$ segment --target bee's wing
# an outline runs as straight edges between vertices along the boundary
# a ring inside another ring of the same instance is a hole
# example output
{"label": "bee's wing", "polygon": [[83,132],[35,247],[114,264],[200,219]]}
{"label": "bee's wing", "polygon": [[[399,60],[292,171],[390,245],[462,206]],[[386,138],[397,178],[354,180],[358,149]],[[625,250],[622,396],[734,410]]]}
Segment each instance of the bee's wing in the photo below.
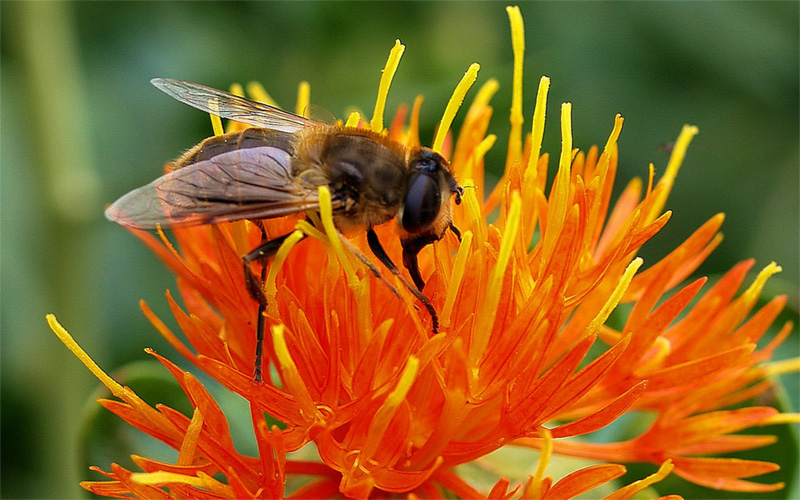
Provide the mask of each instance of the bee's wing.
{"label": "bee's wing", "polygon": [[[173,171],[123,196],[109,207],[105,213],[108,219],[121,225],[141,229],[155,229],[159,224],[163,227],[173,227],[206,224],[250,218],[273,218],[319,208],[318,191],[313,187],[302,184],[291,175],[291,154],[275,147],[258,147],[232,151]],[[341,204],[338,200],[334,200],[334,209]]]}
{"label": "bee's wing", "polygon": [[157,78],[150,80],[152,84],[167,94],[179,101],[211,114],[253,126],[266,128],[293,133],[316,122],[272,106],[198,84],[179,80]]}

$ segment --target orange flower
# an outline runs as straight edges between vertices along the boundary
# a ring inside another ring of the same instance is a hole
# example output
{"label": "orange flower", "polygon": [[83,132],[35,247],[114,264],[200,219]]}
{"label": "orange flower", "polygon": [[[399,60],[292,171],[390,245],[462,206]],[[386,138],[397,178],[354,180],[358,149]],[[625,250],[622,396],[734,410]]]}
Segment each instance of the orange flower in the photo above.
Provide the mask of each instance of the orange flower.
{"label": "orange flower", "polygon": [[[167,299],[186,340],[180,340],[142,303],[145,314],[175,349],[226,388],[249,400],[259,457],[243,456],[234,449],[224,414],[197,380],[159,355],[151,353],[177,378],[196,410],[190,418],[164,406],[153,408],[101,372],[51,316],[51,326],[121,401],[100,402],[129,423],[180,451],[175,465],[134,457],[142,472],[131,472],[113,464],[105,482],[84,482],[84,487],[100,495],[148,498],[383,497],[393,493],[439,498],[447,491],[462,497],[572,498],[622,475],[624,466],[607,462],[573,472],[557,482],[543,473],[555,452],[610,462],[650,462],[662,466],[656,474],[615,491],[609,498],[628,498],[672,472],[698,484],[737,491],[764,491],[782,487],[742,480],[777,468],[775,464],[706,456],[767,445],[771,438],[731,434],[742,429],[798,419],[761,406],[729,410],[768,388],[772,350],[792,331],[790,324],[764,349],[754,347],[786,301],[779,297],[748,318],[767,277],[781,269],[772,263],[738,299],[735,294],[752,262],[740,264],[690,306],[706,282],[702,278],[674,291],[720,242],[721,215],[713,218],[669,255],[643,272],[635,252],[667,223],[671,212],[662,212],[695,127],[682,130],[663,178],[654,183],[653,166],[646,186],[634,179],[612,207],[611,197],[622,118],[618,116],[606,145],[583,152],[572,148],[570,104],[561,108],[562,149],[553,185],[545,190],[549,156],[540,152],[549,79],[542,77],[530,133],[523,136],[522,90],[523,28],[519,10],[509,7],[515,63],[510,139],[504,176],[493,192],[483,192],[483,158],[496,139],[487,133],[497,81],[487,81],[473,100],[456,140],[447,135],[454,113],[478,73],[474,64],[457,88],[431,147],[447,156],[465,191],[463,203],[453,213],[463,237],[448,236],[420,253],[425,292],[440,315],[440,335],[431,334],[430,316],[401,284],[396,286],[400,299],[343,246],[332,223],[329,192],[320,189],[321,213],[266,221],[268,238],[292,232],[268,267],[264,288],[268,299],[264,381],[253,382],[256,303],[246,289],[240,257],[261,242],[261,229],[247,221],[173,230],[176,248],[165,237],[135,232],[177,275],[183,309],[168,292]],[[541,449],[539,466],[527,482],[515,486],[501,477],[490,491],[478,490],[455,469],[508,445]],[[353,115],[347,124],[384,132],[400,144],[418,144],[419,98],[406,125],[404,108],[385,131],[382,107],[403,48],[398,42],[383,73],[375,114],[369,123]],[[597,444],[562,439],[594,433],[632,409],[652,412],[656,418],[648,430],[627,442]],[[402,252],[394,223],[376,228],[392,260],[399,261]],[[634,304],[622,331],[614,331],[605,322],[621,301]],[[300,461],[287,454],[313,443],[320,460]],[[304,487],[286,491],[287,476],[313,477]],[[352,235],[350,243],[368,255],[364,235]],[[299,111],[308,104],[308,88],[302,85]],[[497,208],[500,214],[493,224],[486,219]],[[265,414],[281,423],[269,428]],[[586,358],[591,347],[602,352]]]}

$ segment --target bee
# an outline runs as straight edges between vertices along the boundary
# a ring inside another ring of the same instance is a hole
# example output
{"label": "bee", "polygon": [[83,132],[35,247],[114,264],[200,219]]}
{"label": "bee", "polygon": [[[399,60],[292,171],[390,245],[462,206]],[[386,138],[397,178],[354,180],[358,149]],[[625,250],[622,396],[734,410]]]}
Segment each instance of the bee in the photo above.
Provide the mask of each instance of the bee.
{"label": "bee", "polygon": [[[341,239],[360,260],[398,296],[397,290],[383,278],[379,270],[344,237],[343,233],[359,230],[366,231],[368,246],[378,260],[406,286],[429,312],[433,332],[438,333],[438,315],[423,291],[425,284],[418,265],[418,253],[425,247],[442,239],[448,229],[460,239],[460,232],[452,222],[451,199],[460,204],[462,192],[445,157],[426,147],[407,147],[376,131],[319,122],[258,102],[198,84],[173,79],[152,79],[151,84],[177,100],[211,114],[246,124],[249,128],[205,139],[165,167],[166,173],[149,184],[129,192],[107,208],[105,214],[108,219],[123,226],[140,229],[172,228],[248,219],[255,221],[319,210],[318,187],[327,186],[331,193],[334,223]],[[265,265],[289,234],[268,240],[262,226],[263,239],[258,247],[242,257],[247,290],[259,304],[256,331],[257,336],[254,379],[261,382],[261,363],[267,301],[263,288],[263,270],[260,280],[251,269],[253,262]],[[414,283],[409,282],[386,253],[373,228],[396,218],[401,242],[403,264]]]}

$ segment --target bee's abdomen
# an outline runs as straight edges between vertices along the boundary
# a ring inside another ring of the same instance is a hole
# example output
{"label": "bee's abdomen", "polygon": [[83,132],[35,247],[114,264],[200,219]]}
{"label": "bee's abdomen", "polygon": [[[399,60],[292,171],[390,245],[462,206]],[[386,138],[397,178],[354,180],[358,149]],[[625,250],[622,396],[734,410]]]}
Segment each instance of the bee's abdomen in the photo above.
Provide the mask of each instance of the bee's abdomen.
{"label": "bee's abdomen", "polygon": [[263,128],[248,128],[244,130],[231,132],[218,136],[209,137],[190,149],[177,159],[165,165],[165,173],[193,164],[210,159],[221,154],[240,149],[270,146],[278,148],[293,154],[296,137],[290,133]]}

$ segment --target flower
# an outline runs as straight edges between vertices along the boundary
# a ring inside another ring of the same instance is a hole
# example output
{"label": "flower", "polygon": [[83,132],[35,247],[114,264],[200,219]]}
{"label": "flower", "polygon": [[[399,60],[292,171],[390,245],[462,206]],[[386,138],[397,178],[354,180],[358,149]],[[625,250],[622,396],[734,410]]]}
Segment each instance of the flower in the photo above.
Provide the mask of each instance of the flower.
{"label": "flower", "polygon": [[[85,488],[99,495],[144,498],[383,497],[394,493],[439,498],[445,491],[466,498],[572,498],[625,473],[624,462],[648,462],[660,466],[657,473],[619,489],[608,498],[628,498],[672,472],[694,483],[734,491],[767,491],[780,488],[743,479],[777,469],[777,464],[708,456],[764,446],[771,438],[732,434],[746,428],[799,420],[769,407],[731,408],[770,388],[769,374],[786,366],[767,364],[776,346],[793,330],[790,323],[761,350],[755,346],[786,301],[781,296],[750,315],[767,278],[781,269],[771,263],[738,298],[736,292],[753,262],[742,263],[702,294],[705,278],[681,285],[720,242],[721,215],[712,218],[669,255],[643,271],[636,251],[667,223],[666,201],[696,127],[683,127],[664,175],[655,183],[652,165],[646,186],[635,179],[612,205],[622,119],[618,116],[606,145],[583,152],[572,148],[570,103],[561,107],[562,148],[553,184],[546,190],[549,155],[540,153],[549,80],[541,78],[531,132],[523,138],[522,79],[524,36],[520,10],[509,7],[515,63],[509,146],[504,177],[490,193],[483,190],[483,158],[496,139],[487,133],[497,81],[488,80],[473,99],[456,140],[448,134],[452,119],[479,71],[473,64],[455,90],[431,147],[449,157],[456,176],[467,189],[453,219],[463,238],[450,235],[420,253],[420,265],[427,282],[424,292],[439,313],[441,334],[431,333],[431,319],[403,285],[392,288],[366,268],[341,241],[332,220],[329,191],[320,188],[320,213],[265,221],[267,238],[290,234],[266,269],[264,289],[268,299],[264,381],[253,381],[257,304],[246,289],[241,257],[262,240],[261,228],[248,221],[174,229],[175,247],[165,237],[135,232],[176,273],[183,307],[167,292],[167,299],[186,340],[182,341],[142,303],[143,310],[160,333],[194,365],[249,402],[259,457],[244,456],[234,448],[224,413],[194,376],[151,351],[181,385],[195,409],[191,418],[165,406],[153,407],[103,373],[51,316],[51,328],[121,401],[101,400],[101,404],[124,420],[179,451],[175,465],[134,457],[140,473],[112,464],[107,481],[83,482]],[[515,485],[500,476],[490,491],[481,491],[456,469],[507,445],[540,450],[539,464],[526,482]],[[386,131],[383,124],[385,97],[404,47],[397,42],[383,73],[375,113],[369,122],[353,114],[346,124],[372,129],[408,146],[419,145],[419,97],[405,126],[406,109],[400,110]],[[625,442],[596,443],[565,439],[598,432],[622,415],[637,410],[656,416],[648,430]],[[544,473],[554,453],[592,458],[603,463],[575,471],[557,482]],[[375,228],[394,262],[402,253],[394,223]],[[633,304],[623,329],[617,331],[606,322],[622,302]],[[313,443],[318,461],[297,460],[291,453]],[[286,490],[286,480],[294,475],[313,478],[298,489]],[[370,254],[363,234],[347,241],[363,254]],[[302,85],[297,110],[306,109],[309,88]],[[257,86],[248,93],[266,101]],[[496,209],[500,214],[492,224],[487,219]]]}

